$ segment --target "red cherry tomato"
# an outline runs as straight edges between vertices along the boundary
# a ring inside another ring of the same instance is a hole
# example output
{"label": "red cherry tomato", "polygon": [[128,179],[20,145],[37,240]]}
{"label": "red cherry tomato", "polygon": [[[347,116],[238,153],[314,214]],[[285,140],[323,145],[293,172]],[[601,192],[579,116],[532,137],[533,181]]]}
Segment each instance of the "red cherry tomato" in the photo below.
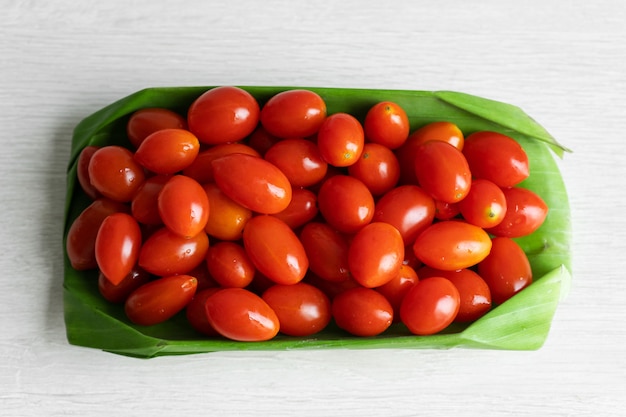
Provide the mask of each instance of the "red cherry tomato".
{"label": "red cherry tomato", "polygon": [[261,158],[238,153],[226,155],[214,160],[212,163],[214,178],[217,185],[226,195],[239,204],[255,212],[266,214],[274,214],[286,209],[292,199],[292,188],[286,176],[276,166]]}
{"label": "red cherry tomato", "polygon": [[184,309],[194,296],[197,288],[197,281],[195,277],[184,275],[176,275],[161,278],[148,282],[132,292],[125,302],[125,312],[128,318],[134,323],[139,325],[148,326],[160,323],[165,321]]}
{"label": "red cherry tomato", "polygon": [[239,244],[234,242],[224,241],[211,246],[208,249],[206,259],[208,271],[214,280],[222,287],[236,287],[243,288],[247,286],[252,282],[255,272],[255,268],[248,256],[244,248]]}
{"label": "red cherry tomato", "polygon": [[301,242],[289,226],[282,221],[272,216],[260,215],[249,220],[244,228],[243,237],[244,246],[250,259],[257,269],[275,283],[282,284],[294,284],[302,280],[307,271],[309,264],[307,256]]}
{"label": "red cherry tomato", "polygon": [[158,196],[158,211],[163,222],[171,231],[184,237],[192,237],[204,231],[206,225],[208,220],[210,210],[208,197],[202,186],[194,180],[183,175],[177,175],[170,178],[164,186]]}
{"label": "red cherry tomato", "polygon": [[348,255],[349,268],[352,276],[357,282],[367,288],[374,288],[385,284],[398,275],[404,259],[404,243],[399,231],[389,223],[375,222],[367,225],[357,232],[350,244]]}
{"label": "red cherry tomato", "polygon": [[131,215],[124,213],[114,213],[104,219],[98,231],[95,242],[95,254],[99,269],[114,285],[118,284],[130,273],[137,262],[142,241],[141,231],[138,223]]}
{"label": "red cherry tomato", "polygon": [[478,273],[486,282],[490,289],[493,300],[496,304],[501,304],[532,283],[532,272],[527,256],[518,244],[510,238],[504,237],[495,237],[492,242],[491,252],[482,262],[478,264]]}
{"label": "red cherry tomato", "polygon": [[388,101],[384,101],[376,104],[369,109],[364,120],[364,129],[365,137],[371,142],[382,145],[389,149],[395,149],[399,147],[406,141],[409,134],[410,128],[408,117],[406,113],[402,107],[396,103]]}
{"label": "red cherry tomato", "polygon": [[159,213],[158,206],[158,197],[161,191],[170,178],[169,176],[161,175],[156,175],[146,179],[133,198],[131,202],[131,211],[134,218],[139,222],[146,225],[161,225],[163,222]]}
{"label": "red cherry tomato", "polygon": [[304,138],[314,135],[318,130],[326,117],[326,105],[324,101],[317,93],[307,90],[296,89],[284,91],[274,95],[266,102],[261,111],[261,125],[272,135],[281,138]]}
{"label": "red cherry tomato", "polygon": [[102,272],[99,273],[98,284],[99,293],[108,301],[112,303],[123,303],[133,291],[149,281],[151,276],[145,271],[138,267],[134,267],[126,277],[115,286]]}
{"label": "red cherry tomato", "polygon": [[400,175],[400,167],[397,159],[393,152],[388,148],[382,145],[375,143],[366,143],[359,159],[355,163],[348,167],[348,171],[350,175],[362,181],[368,188],[374,196],[379,196],[394,188],[398,182]]}
{"label": "red cherry tomato", "polygon": [[292,186],[297,187],[307,187],[315,184],[321,181],[325,176],[329,165],[322,158],[319,149],[315,143],[304,139],[286,139],[276,143],[266,151],[264,158],[279,168],[288,178]]}
{"label": "red cherry tomato", "polygon": [[104,196],[113,200],[121,202],[129,202],[132,198],[145,179],[144,169],[134,160],[132,152],[120,146],[110,145],[98,149],[92,156],[88,167],[89,177],[92,185]]}
{"label": "red cherry tomato", "polygon": [[226,288],[218,291],[206,299],[205,306],[208,321],[213,328],[223,336],[229,339],[248,342],[269,340],[276,336],[280,328],[279,320],[272,308],[259,296],[246,289],[238,288]]}
{"label": "red cherry tomato", "polygon": [[364,133],[361,123],[353,116],[347,113],[336,113],[327,117],[319,129],[317,136],[317,140],[318,148],[323,159],[330,164],[336,167],[346,167],[355,163],[362,154],[364,145]]}
{"label": "red cherry tomato", "polygon": [[324,280],[335,282],[341,282],[350,279],[350,274],[348,260],[349,243],[346,236],[337,231],[328,224],[319,222],[310,222],[303,227],[300,233],[300,239],[309,260],[309,266],[310,270]]}
{"label": "red cherry tomato", "polygon": [[481,131],[469,135],[466,139],[463,151],[474,177],[487,179],[504,188],[513,187],[528,177],[529,173],[529,163],[527,155],[519,143],[507,136],[499,133],[487,131]]}
{"label": "red cherry tomato", "polygon": [[197,98],[188,109],[187,120],[189,129],[203,144],[217,144],[240,141],[253,132],[257,126],[260,116],[260,108],[255,98],[248,92],[240,88],[232,86],[223,86],[210,89]]}
{"label": "red cherry tomato", "polygon": [[85,146],[80,153],[77,162],[77,178],[80,185],[83,191],[93,200],[97,199],[100,195],[97,189],[92,185],[89,177],[89,173],[88,169],[91,158],[95,152],[100,148],[96,146]]}
{"label": "red cherry tomato", "polygon": [[500,236],[513,238],[525,236],[530,234],[537,230],[544,222],[548,213],[548,207],[541,197],[534,192],[524,188],[514,187],[503,190],[506,202],[507,210],[502,221],[496,226],[486,229],[487,232],[496,236]]}
{"label": "red cherry tomato", "polygon": [[241,239],[244,228],[247,222],[253,215],[251,210],[237,203],[224,194],[215,183],[208,183],[203,186],[208,198],[210,210],[205,230],[209,235],[221,240],[235,241]]}
{"label": "red cherry tomato", "polygon": [[300,282],[292,285],[274,285],[263,292],[262,298],[272,309],[277,315],[280,325],[280,332],[290,336],[303,337],[313,335],[324,329],[331,320],[331,304],[329,298],[319,289],[307,283]]}
{"label": "red cherry tomato", "polygon": [[134,157],[137,162],[148,170],[158,174],[173,174],[186,168],[194,161],[198,154],[200,149],[199,141],[192,133],[187,130],[181,129],[164,129],[151,134],[143,140],[141,144],[135,152]]}
{"label": "red cherry tomato", "polygon": [[418,236],[413,246],[414,253],[423,263],[434,268],[444,270],[456,270],[470,267],[479,263],[488,255],[491,248],[491,240],[488,234],[482,229],[476,226],[459,221],[443,221],[431,225]]}
{"label": "red cherry tomato", "polygon": [[209,183],[214,181],[213,174],[213,170],[211,165],[212,161],[222,156],[234,153],[243,153],[258,157],[260,156],[258,152],[245,144],[239,143],[225,143],[227,144],[214,145],[207,149],[200,152],[192,163],[182,171],[183,175],[187,176],[192,178],[201,184]]}
{"label": "red cherry tomato", "polygon": [[370,222],[373,218],[375,205],[373,196],[362,181],[346,175],[336,175],[327,179],[320,188],[318,195],[318,205],[320,213],[329,224],[338,230],[345,233],[354,233]]}
{"label": "red cherry tomato", "polygon": [[383,295],[373,289],[361,287],[356,287],[344,291],[334,297],[331,307],[332,311],[332,315],[338,327],[355,336],[363,336],[367,337],[376,336],[384,332],[393,323],[393,309],[391,305]]}
{"label": "red cherry tomato", "polygon": [[468,222],[482,228],[488,228],[496,226],[503,220],[507,210],[506,198],[501,188],[489,180],[481,179],[474,179],[469,192],[467,196],[457,204],[463,218]]}
{"label": "red cherry tomato", "polygon": [[448,143],[440,141],[429,141],[419,146],[416,151],[415,160],[415,172],[419,185],[435,199],[450,203],[454,203],[460,201],[468,194],[471,184],[471,173],[467,162],[463,154],[456,148]]}
{"label": "red cherry tomato", "polygon": [[292,191],[292,198],[290,203],[285,210],[272,215],[282,220],[293,229],[299,228],[316,217],[318,213],[317,200],[316,194],[309,190],[304,188],[294,188]]}
{"label": "red cherry tomato", "polygon": [[437,122],[433,122],[421,127],[412,133],[409,138],[419,144],[434,140],[446,142],[453,146],[462,152],[464,145],[464,137],[463,133],[457,125],[451,122],[445,121],[439,121]]}
{"label": "red cherry tomato", "polygon": [[459,292],[453,283],[448,279],[441,277],[429,277],[431,278],[420,279],[407,293],[402,302],[400,310],[401,321],[406,325],[411,333],[418,335],[431,335],[440,332],[449,326],[455,319],[459,310],[460,304],[460,296]]}
{"label": "red cherry tomato", "polygon": [[199,265],[204,261],[209,245],[208,236],[204,233],[200,233],[190,238],[186,238],[176,234],[165,227],[154,232],[150,237],[147,238],[141,248],[138,262],[140,266],[151,274],[163,277],[163,276],[188,273]]}
{"label": "red cherry tomato", "polygon": [[391,280],[385,284],[374,289],[383,295],[389,302],[393,308],[394,314],[394,321],[400,321],[400,308],[402,301],[407,293],[418,281],[418,276],[415,270],[410,266],[402,264],[400,268],[399,273]]}
{"label": "red cherry tomato", "polygon": [[452,203],[444,202],[439,200],[435,200],[435,219],[440,220],[450,220],[454,218],[460,214],[460,209],[458,203]]}
{"label": "red cherry tomato", "polygon": [[202,289],[198,286],[196,293],[186,307],[185,315],[187,320],[196,331],[207,336],[218,336],[219,334],[211,325],[208,320],[206,312],[206,300],[221,289],[219,287]]}
{"label": "red cherry tomato", "polygon": [[127,124],[126,129],[129,140],[135,149],[139,147],[142,141],[151,134],[162,129],[186,129],[187,125],[186,120],[180,115],[168,109],[162,108],[145,108],[137,111],[132,114]]}
{"label": "red cherry tomato", "polygon": [[248,137],[246,142],[248,146],[256,151],[259,155],[264,156],[267,151],[276,143],[282,140],[282,139],[270,134],[262,125],[259,125],[252,134]]}

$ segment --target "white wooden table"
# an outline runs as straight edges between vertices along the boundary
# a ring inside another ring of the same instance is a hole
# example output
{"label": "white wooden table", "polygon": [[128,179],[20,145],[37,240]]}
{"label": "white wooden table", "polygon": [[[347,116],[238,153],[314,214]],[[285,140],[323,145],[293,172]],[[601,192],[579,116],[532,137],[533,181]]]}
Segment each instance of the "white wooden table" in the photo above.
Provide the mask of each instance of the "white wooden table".
{"label": "white wooden table", "polygon": [[[535,0],[521,2],[483,1],[288,1],[174,2],[147,0],[74,1],[2,0],[0,26],[0,208],[0,416],[223,415],[407,416],[412,415],[517,416],[624,416],[626,384],[626,141],[624,124],[626,119],[626,9],[620,0],[554,2]],[[537,119],[561,142],[575,151],[560,162],[572,204],[574,277],[571,291],[556,313],[548,342],[537,352],[401,350],[254,352],[233,352],[139,360],[68,345],[65,336],[62,300],[62,231],[65,179],[72,129],[82,118],[109,103],[144,87],[223,84],[327,86],[461,91],[515,104]]]}

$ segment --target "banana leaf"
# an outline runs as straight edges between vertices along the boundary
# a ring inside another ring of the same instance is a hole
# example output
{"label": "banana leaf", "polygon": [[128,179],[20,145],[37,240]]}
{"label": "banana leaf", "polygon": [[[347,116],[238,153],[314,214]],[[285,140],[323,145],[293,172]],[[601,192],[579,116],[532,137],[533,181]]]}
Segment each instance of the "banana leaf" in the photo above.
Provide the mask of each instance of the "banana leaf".
{"label": "banana leaf", "polygon": [[[531,175],[520,185],[538,193],[549,205],[549,213],[543,225],[531,235],[516,240],[528,255],[533,273],[534,283],[472,324],[454,324],[441,333],[430,336],[412,336],[402,324],[395,324],[382,335],[368,338],[350,336],[332,324],[313,337],[299,338],[280,335],[267,342],[239,342],[199,335],[187,324],[183,312],[164,323],[147,327],[133,324],[125,316],[122,306],[108,303],[100,295],[97,288],[97,271],[74,271],[65,253],[64,282],[64,312],[67,337],[70,344],[141,358],[232,350],[328,349],[333,348],[366,349],[380,348],[429,349],[471,348],[517,350],[535,350],[543,345],[548,335],[555,310],[567,292],[571,281],[571,266],[570,251],[571,227],[568,197],[557,163],[569,149],[561,145],[540,125],[516,106],[458,92],[313,88],[305,87],[320,94],[327,103],[328,113],[348,112],[362,119],[371,106],[382,100],[391,100],[402,106],[408,114],[412,131],[430,122],[446,120],[457,124],[466,135],[478,130],[493,130],[517,139],[529,156]],[[201,87],[173,87],[144,89],[112,103],[81,121],[74,130],[68,171],[63,246],[72,221],[90,202],[79,186],[76,177],[76,160],[82,148],[89,145],[119,144],[129,146],[124,126],[133,111],[148,107],[165,107],[184,115],[191,102],[211,86]],[[276,93],[296,87],[257,87],[241,86],[257,98],[261,105]]]}

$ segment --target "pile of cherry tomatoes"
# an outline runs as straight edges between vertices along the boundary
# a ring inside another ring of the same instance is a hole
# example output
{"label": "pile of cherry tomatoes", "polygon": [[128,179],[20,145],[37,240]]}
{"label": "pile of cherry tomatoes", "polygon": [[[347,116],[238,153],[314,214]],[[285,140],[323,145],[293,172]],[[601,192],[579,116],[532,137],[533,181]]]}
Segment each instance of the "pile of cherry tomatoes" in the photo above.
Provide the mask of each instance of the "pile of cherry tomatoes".
{"label": "pile of cherry tomatoes", "polygon": [[146,108],[131,114],[127,124],[128,147],[114,145],[84,147],[77,160],[77,177],[81,188],[94,201],[72,222],[65,245],[72,267],[78,270],[99,269],[98,291],[111,303],[123,303],[128,320],[138,325],[155,325],[183,312],[192,327],[202,334],[242,341],[270,340],[278,334],[303,337],[317,334],[332,322],[353,336],[377,336],[399,321],[416,336],[441,332],[453,322],[472,322],[533,282],[528,258],[514,239],[532,233],[544,222],[548,209],[541,197],[517,185],[529,175],[528,157],[521,146],[510,137],[486,130],[465,135],[455,124],[445,121],[431,123],[411,132],[407,113],[393,101],[375,103],[361,120],[348,113],[328,114],[325,102],[317,93],[299,88],[278,93],[262,105],[242,88],[226,86],[209,89],[192,103],[185,116],[164,108]]}

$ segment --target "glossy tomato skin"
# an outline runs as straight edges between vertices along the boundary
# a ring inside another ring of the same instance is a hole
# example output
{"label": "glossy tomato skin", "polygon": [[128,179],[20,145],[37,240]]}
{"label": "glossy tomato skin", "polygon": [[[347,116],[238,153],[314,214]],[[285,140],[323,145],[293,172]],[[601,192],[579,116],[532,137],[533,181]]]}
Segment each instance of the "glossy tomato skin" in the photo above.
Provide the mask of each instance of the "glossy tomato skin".
{"label": "glossy tomato skin", "polygon": [[247,222],[253,215],[251,210],[239,204],[223,193],[215,183],[208,183],[203,186],[208,198],[210,210],[205,230],[209,235],[221,240],[233,241],[241,239],[243,234],[243,230]]}
{"label": "glossy tomato skin", "polygon": [[369,109],[367,113],[363,124],[365,136],[368,141],[382,145],[389,149],[395,149],[401,146],[407,139],[410,130],[410,126],[407,114],[401,106],[394,102],[388,101],[384,101],[376,104]]}
{"label": "glossy tomato skin", "polygon": [[317,197],[315,193],[305,188],[292,188],[292,198],[290,203],[285,210],[272,215],[278,218],[285,222],[290,228],[295,229],[299,228],[315,218],[318,214]]}
{"label": "glossy tomato skin", "polygon": [[95,244],[95,254],[99,269],[114,285],[118,284],[130,273],[137,262],[142,241],[141,230],[137,221],[131,215],[124,213],[114,213],[104,219],[97,233]]}
{"label": "glossy tomato skin", "polygon": [[165,184],[169,181],[170,177],[165,175],[156,175],[146,179],[133,198],[131,202],[131,212],[134,218],[140,223],[146,225],[161,225],[163,222],[159,213],[158,204],[158,197]]}
{"label": "glossy tomato skin", "polygon": [[465,198],[457,204],[463,218],[468,222],[482,228],[488,228],[497,226],[504,218],[507,210],[507,204],[505,195],[501,188],[491,181],[483,179],[474,179],[469,192]]}
{"label": "glossy tomato skin", "polygon": [[463,151],[474,177],[487,179],[504,188],[512,187],[518,184],[529,176],[529,164],[528,157],[521,145],[510,137],[496,132],[482,131],[469,135],[466,139]]}
{"label": "glossy tomato skin", "polygon": [[175,175],[166,182],[158,196],[157,206],[159,214],[165,226],[173,232],[184,237],[192,237],[204,231],[207,223],[210,211],[209,201],[206,193],[203,187],[196,181],[183,175]]}
{"label": "glossy tomato skin", "polygon": [[489,287],[492,295],[493,301],[498,304],[501,304],[531,284],[533,279],[532,272],[528,258],[522,249],[513,239],[505,237],[495,237],[492,242],[492,248],[490,254],[482,262],[478,264],[478,273],[485,281]]}
{"label": "glossy tomato skin", "polygon": [[139,147],[143,140],[151,134],[162,129],[187,129],[187,124],[185,118],[173,111],[163,108],[145,108],[137,111],[132,114],[126,126],[127,135],[131,143],[135,149]]}
{"label": "glossy tomato skin", "polygon": [[223,86],[210,89],[196,99],[189,108],[187,116],[188,129],[198,138],[201,143],[212,145],[240,141],[253,132],[259,122],[260,114],[259,104],[251,94],[240,88],[232,86]]}
{"label": "glossy tomato skin", "polygon": [[125,312],[128,318],[134,323],[139,325],[148,326],[160,323],[169,319],[179,312],[183,310],[192,299],[197,289],[197,282],[196,278],[188,275],[175,275],[161,278],[151,281],[134,290],[127,299],[124,306]]}
{"label": "glossy tomato skin", "polygon": [[138,267],[134,267],[126,277],[115,286],[102,272],[99,273],[98,284],[99,293],[108,301],[112,303],[123,303],[133,291],[149,281],[151,278],[150,274]]}
{"label": "glossy tomato skin", "polygon": [[397,275],[384,285],[375,288],[375,290],[383,295],[389,302],[393,308],[394,314],[394,322],[400,321],[400,307],[403,299],[408,292],[419,280],[417,273],[411,266],[402,264]]}
{"label": "glossy tomato skin", "polygon": [[459,310],[460,304],[460,296],[459,292],[453,283],[448,279],[441,277],[428,277],[430,278],[420,279],[407,293],[402,302],[400,310],[401,321],[405,324],[411,333],[418,335],[430,335],[438,333],[448,327],[455,319]]}
{"label": "glossy tomato skin", "polygon": [[381,222],[374,222],[365,226],[355,234],[350,244],[348,258],[350,273],[355,280],[366,288],[378,287],[385,284],[398,275],[404,259],[404,243],[399,231],[390,224]]}
{"label": "glossy tomato skin", "polygon": [[353,335],[367,337],[376,336],[382,333],[389,328],[393,321],[393,308],[387,299],[381,294],[373,289],[361,287],[356,287],[344,291],[335,296],[331,305],[332,315],[338,327]]}
{"label": "glossy tomato skin", "polygon": [[222,156],[234,153],[243,153],[258,157],[261,155],[249,146],[242,143],[227,143],[212,146],[199,152],[197,156],[191,164],[184,169],[183,168],[182,174],[192,178],[201,184],[213,182],[213,170],[211,164],[212,161]]}
{"label": "glossy tomato skin", "polygon": [[393,189],[398,183],[400,176],[400,167],[397,159],[394,153],[388,148],[382,145],[375,143],[366,143],[363,148],[361,155],[357,161],[348,167],[348,171],[350,175],[362,181],[368,188],[374,196],[379,196]]}
{"label": "glossy tomato skin", "polygon": [[453,146],[462,152],[464,145],[464,135],[460,128],[454,123],[446,121],[439,121],[426,124],[415,131],[408,138],[418,144],[422,144],[429,141],[441,141],[446,142]]}
{"label": "glossy tomato skin", "polygon": [[317,136],[317,145],[322,157],[327,163],[336,167],[346,167],[355,163],[360,157],[363,151],[365,141],[363,128],[360,122],[353,116],[347,113],[334,113],[326,118],[320,127]]}
{"label": "glossy tomato skin", "polygon": [[502,190],[506,201],[507,210],[501,222],[495,226],[485,230],[489,233],[498,236],[513,238],[525,236],[530,234],[537,230],[544,222],[548,214],[549,209],[546,203],[539,195],[532,191],[524,188],[515,187]]}
{"label": "glossy tomato skin", "polygon": [[345,235],[339,232],[326,223],[320,222],[308,222],[302,229],[299,236],[308,258],[310,270],[322,279],[327,281],[336,282],[347,281],[350,277],[350,273],[348,259],[348,254],[350,245]]}
{"label": "glossy tomato skin", "polygon": [[274,214],[286,209],[292,199],[292,188],[287,177],[276,166],[261,158],[245,154],[237,153],[223,156],[213,161],[212,165],[215,182],[226,195],[239,204],[255,212],[265,214]]}
{"label": "glossy tomato skin", "polygon": [[134,159],[142,166],[152,172],[159,174],[173,174],[186,168],[194,161],[200,150],[200,144],[197,138],[190,131],[183,129],[164,129],[153,133],[144,139],[134,154]]}
{"label": "glossy tomato skin", "polygon": [[221,289],[217,287],[201,289],[198,287],[194,296],[186,307],[185,312],[186,319],[195,330],[200,333],[207,336],[218,336],[219,334],[211,325],[208,320],[206,313],[206,300]]}
{"label": "glossy tomato skin", "polygon": [[326,117],[326,104],[320,95],[314,92],[308,90],[295,89],[281,92],[271,97],[264,105],[261,111],[261,123],[265,130],[272,135],[281,138],[304,138],[314,135],[319,129]]}
{"label": "glossy tomato skin", "polygon": [[345,175],[334,175],[326,180],[322,185],[318,193],[318,205],[320,213],[329,224],[341,232],[348,233],[354,233],[370,222],[373,218],[375,205],[373,196],[363,182],[355,178]]}
{"label": "glossy tomato skin", "polygon": [[275,311],[280,323],[280,332],[289,336],[304,337],[318,333],[328,325],[331,319],[331,303],[326,294],[319,289],[307,283],[301,282],[291,285],[274,285],[263,292],[262,299]]}
{"label": "glossy tomato skin", "polygon": [[216,243],[208,248],[206,260],[208,271],[213,279],[222,287],[236,287],[243,288],[249,285],[253,280],[256,270],[245,250],[239,243],[225,241]]}
{"label": "glossy tomato skin", "polygon": [[463,153],[448,143],[441,141],[430,141],[420,145],[417,149],[415,157],[415,171],[418,184],[435,199],[450,203],[460,202],[468,193],[471,185],[472,174]]}
{"label": "glossy tomato skin", "polygon": [[99,148],[91,157],[88,169],[90,181],[99,193],[106,197],[115,201],[123,202],[127,202],[131,201],[134,195],[145,179],[145,174],[143,168],[135,161],[132,153],[127,149],[120,146],[112,145]]}
{"label": "glossy tomato skin", "polygon": [[82,149],[78,157],[77,164],[77,179],[83,191],[93,200],[97,199],[101,195],[98,191],[91,183],[89,176],[89,171],[88,169],[91,158],[95,152],[100,148],[96,146],[87,146]]}
{"label": "glossy tomato skin", "polygon": [[443,270],[456,270],[474,266],[484,259],[490,252],[492,243],[488,234],[481,228],[464,222],[451,220],[432,224],[418,236],[413,246],[416,257],[428,266]]}
{"label": "glossy tomato skin", "polygon": [[292,186],[297,187],[306,187],[311,186],[319,182],[325,177],[328,167],[327,162],[323,159],[317,146],[314,142],[308,140],[297,138],[292,139],[287,139],[277,142],[265,153],[264,158],[279,168],[288,178]]}
{"label": "glossy tomato skin", "polygon": [[258,215],[248,221],[243,233],[243,244],[250,259],[257,269],[275,283],[282,284],[295,284],[303,279],[309,267],[309,261],[303,246],[297,236],[288,225],[278,218],[267,215]]}
{"label": "glossy tomato skin", "polygon": [[141,248],[138,262],[139,266],[154,275],[163,277],[164,276],[188,273],[199,265],[204,262],[209,245],[209,241],[208,236],[204,233],[200,233],[191,238],[186,238],[176,234],[171,231],[166,227],[162,227],[156,231],[149,237],[145,241]]}
{"label": "glossy tomato skin", "polygon": [[268,304],[259,296],[248,290],[240,288],[226,288],[220,290],[208,297],[205,303],[205,308],[208,321],[217,332],[228,339],[248,342],[269,340],[276,336],[280,328],[279,320],[276,314]]}

